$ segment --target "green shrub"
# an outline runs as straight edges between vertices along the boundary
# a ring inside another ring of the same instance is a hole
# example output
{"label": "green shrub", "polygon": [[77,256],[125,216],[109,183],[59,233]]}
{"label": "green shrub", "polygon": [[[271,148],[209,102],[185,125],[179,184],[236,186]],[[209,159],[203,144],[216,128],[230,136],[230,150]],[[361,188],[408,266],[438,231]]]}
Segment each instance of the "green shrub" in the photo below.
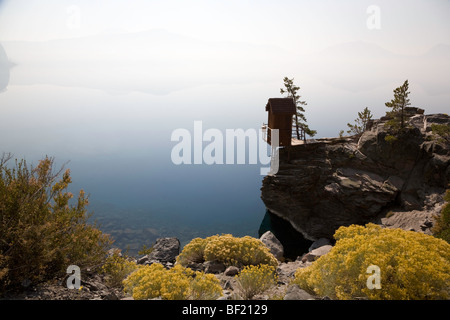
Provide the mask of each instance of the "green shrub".
{"label": "green shrub", "polygon": [[[396,300],[405,299],[450,299],[450,245],[444,241],[431,236],[416,232],[397,229],[382,229],[379,225],[369,224],[365,227],[353,225],[349,227],[341,227],[335,232],[336,244],[329,253],[321,257],[309,267],[296,270],[294,282],[304,289],[312,293],[339,299],[352,299],[359,298]],[[366,284],[370,274],[366,269],[373,264],[380,267],[381,289],[369,289]]]}
{"label": "green shrub", "polygon": [[262,265],[253,266],[253,265],[244,267],[237,277],[238,289],[243,299],[252,299],[255,295],[263,293],[277,284],[277,276],[275,271],[275,267],[267,265],[261,264]]}
{"label": "green shrub", "polygon": [[[4,155],[0,160],[0,291],[19,287],[23,283],[35,283],[49,279],[65,273],[69,265],[76,265],[81,268],[97,266],[101,264],[111,243],[111,239],[87,221],[89,217],[87,210],[88,200],[82,189],[79,193],[76,204],[72,205],[68,201],[74,196],[66,190],[71,182],[70,171],[53,173],[53,159],[47,158],[40,161],[37,167],[28,168],[26,161],[16,161],[13,169],[6,166],[11,157]],[[58,179],[62,172],[62,177]]]}
{"label": "green shrub", "polygon": [[438,135],[442,137],[449,137],[450,135],[450,125],[442,124],[432,124],[431,127],[433,133]]}
{"label": "green shrub", "polygon": [[450,190],[447,190],[444,199],[446,202],[442,208],[440,215],[437,217],[435,217],[435,224],[432,230],[434,236],[441,239],[445,240],[448,243],[450,243]]}
{"label": "green shrub", "polygon": [[138,252],[138,255],[142,255],[141,256],[150,254],[153,250],[153,245],[148,246],[144,244]]}
{"label": "green shrub", "polygon": [[384,139],[384,140],[390,144],[393,144],[396,140],[397,142],[398,138],[392,135],[386,135]]}
{"label": "green shrub", "polygon": [[172,269],[168,270],[158,263],[150,265],[141,266],[123,281],[125,292],[132,295],[135,300],[151,299],[160,297],[165,300],[215,300],[222,294],[222,290],[219,280],[212,274],[206,274],[202,272],[193,272],[190,268],[185,268],[180,265],[176,265]]}
{"label": "green shrub", "polygon": [[212,236],[205,239],[196,238],[183,248],[183,250],[177,258],[177,262],[185,266],[190,262],[199,262],[216,260],[222,262],[227,265],[234,265],[240,267],[250,265],[266,264],[276,266],[278,263],[276,259],[270,252],[268,248],[258,239],[248,236],[240,237],[234,237],[229,234]]}
{"label": "green shrub", "polygon": [[122,286],[123,280],[131,273],[136,270],[138,266],[134,261],[130,261],[128,257],[123,257],[118,249],[117,249],[107,258],[100,271],[106,275],[106,280],[107,284],[114,287],[118,287]]}

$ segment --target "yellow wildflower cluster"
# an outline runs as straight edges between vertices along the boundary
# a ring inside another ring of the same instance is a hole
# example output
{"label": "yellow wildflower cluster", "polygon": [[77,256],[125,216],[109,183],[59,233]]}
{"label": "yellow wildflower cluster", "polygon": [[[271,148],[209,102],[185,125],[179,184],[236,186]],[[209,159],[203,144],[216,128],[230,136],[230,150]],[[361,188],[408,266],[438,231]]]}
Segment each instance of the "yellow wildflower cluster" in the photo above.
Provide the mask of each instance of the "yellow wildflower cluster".
{"label": "yellow wildflower cluster", "polygon": [[136,270],[138,266],[135,262],[131,261],[126,258],[121,256],[120,250],[115,250],[112,255],[107,258],[104,264],[101,269],[101,272],[105,274],[107,283],[112,286],[119,287],[122,285],[122,281],[131,273]]}
{"label": "yellow wildflower cluster", "polygon": [[275,267],[263,264],[255,266],[252,265],[244,267],[237,277],[237,281],[239,290],[243,299],[250,299],[254,296],[262,293],[276,285],[277,281],[277,276],[275,271]]}
{"label": "yellow wildflower cluster", "polygon": [[[364,227],[355,225],[339,228],[335,234],[336,244],[328,254],[321,257],[310,267],[297,270],[294,282],[304,289],[316,294],[339,299],[350,299],[361,298],[394,300],[409,299],[450,299],[450,245],[443,240],[420,233],[398,229],[386,229],[374,224],[368,224]],[[380,289],[367,286],[368,278],[372,276],[367,270],[372,264],[380,268]]]}
{"label": "yellow wildflower cluster", "polygon": [[198,238],[194,239],[184,247],[177,259],[177,262],[185,266],[190,262],[200,262],[216,260],[224,263],[228,265],[242,266],[251,265],[266,264],[274,266],[278,263],[276,259],[270,252],[268,248],[258,239],[248,236],[240,237],[234,237],[229,234],[212,236],[204,239]]}
{"label": "yellow wildflower cluster", "polygon": [[[207,237],[209,238],[204,239],[200,238],[195,238],[183,248],[182,252],[177,256],[177,262],[184,266],[188,265],[191,262],[195,262],[200,263],[205,261],[204,256],[204,251],[207,244],[212,237]],[[213,236],[214,238],[218,236]]]}
{"label": "yellow wildflower cluster", "polygon": [[165,300],[192,300],[197,299],[202,300],[217,299],[222,293],[222,289],[219,281],[214,275],[201,272],[195,272],[188,268],[185,268],[180,265],[176,265],[171,269],[167,270],[161,264],[155,263],[151,265],[140,266],[137,270],[128,276],[123,282],[125,292],[131,294],[135,300],[140,300],[160,297]]}

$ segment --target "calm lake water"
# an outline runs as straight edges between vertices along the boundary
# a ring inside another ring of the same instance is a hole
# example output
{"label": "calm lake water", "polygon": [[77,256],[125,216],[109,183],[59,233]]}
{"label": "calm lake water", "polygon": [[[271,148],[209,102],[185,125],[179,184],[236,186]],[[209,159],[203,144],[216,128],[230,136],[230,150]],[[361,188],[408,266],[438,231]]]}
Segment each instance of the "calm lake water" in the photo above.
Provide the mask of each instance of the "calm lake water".
{"label": "calm lake water", "polygon": [[[362,43],[336,48],[344,62],[356,60],[341,52],[357,52],[358,56],[367,56],[378,61],[389,61],[382,70],[388,70],[389,74],[381,72],[378,64],[365,64],[360,73],[344,73],[345,63],[336,63],[334,55],[325,50],[321,61],[312,62],[311,58],[289,53],[276,47],[245,44],[204,42],[160,31],[143,33],[39,42],[3,42],[0,49],[0,152],[10,152],[34,165],[46,155],[55,157],[57,166],[64,165],[71,170],[73,183],[70,188],[73,193],[83,188],[90,196],[90,207],[103,230],[113,235],[118,246],[134,251],[145,244],[150,246],[158,237],[176,236],[184,243],[195,237],[204,237],[219,233],[256,236],[265,214],[265,207],[260,197],[263,176],[259,175],[262,164],[237,164],[209,165],[205,164],[175,165],[171,158],[172,149],[178,142],[170,140],[174,130],[182,128],[194,135],[194,121],[202,121],[204,131],[215,128],[225,136],[226,129],[258,130],[267,119],[265,107],[268,98],[281,96],[279,92],[284,76],[295,77],[301,87],[302,98],[308,102],[306,115],[311,128],[318,131],[318,137],[334,136],[357,116],[357,112],[368,106],[377,118],[386,112],[384,103],[392,98],[392,90],[409,76],[413,106],[425,107],[427,113],[444,112],[448,106],[448,80],[432,86],[433,73],[448,71],[448,47],[439,47],[439,56],[430,56],[429,60],[405,59]],[[394,59],[401,59],[402,64],[394,64]]]}
{"label": "calm lake water", "polygon": [[[260,190],[263,177],[260,173],[261,164],[238,164],[209,165],[205,164],[175,165],[171,158],[172,148],[179,142],[170,140],[173,130],[183,128],[194,134],[194,121],[203,121],[203,131],[213,127],[224,134],[226,129],[258,130],[266,117],[264,109],[267,96],[259,94],[257,98],[251,98],[259,86],[249,85],[212,85],[204,84],[159,94],[140,91],[139,84],[125,92],[111,92],[88,81],[91,75],[103,81],[108,82],[108,64],[93,70],[85,66],[71,77],[72,63],[58,65],[38,63],[24,59],[24,63],[12,55],[8,55],[9,60],[16,61],[16,65],[2,69],[2,77],[7,80],[7,89],[0,94],[0,122],[1,152],[12,152],[16,158],[24,158],[32,165],[45,156],[55,157],[57,168],[63,164],[71,170],[73,183],[69,189],[76,194],[82,188],[90,195],[90,208],[101,229],[113,235],[118,246],[134,251],[144,245],[152,244],[157,237],[176,236],[184,243],[197,236],[204,237],[219,233],[231,233],[237,236],[248,235],[257,236],[259,226],[265,214],[265,208],[260,198]],[[118,84],[128,85],[126,80],[120,78],[119,70],[115,70]],[[86,83],[78,79],[85,76]],[[60,67],[68,72],[62,73]]]}

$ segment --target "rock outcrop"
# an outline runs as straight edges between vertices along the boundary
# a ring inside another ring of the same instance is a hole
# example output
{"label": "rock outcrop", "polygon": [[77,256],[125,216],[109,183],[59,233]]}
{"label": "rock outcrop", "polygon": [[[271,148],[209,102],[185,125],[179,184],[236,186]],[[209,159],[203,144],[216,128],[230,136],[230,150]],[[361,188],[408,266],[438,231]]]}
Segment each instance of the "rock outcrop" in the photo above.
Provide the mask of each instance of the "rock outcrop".
{"label": "rock outcrop", "polygon": [[[359,137],[353,137],[315,140],[317,142],[282,149],[280,153],[280,167],[277,175],[264,177],[261,197],[267,208],[271,212],[287,220],[306,238],[313,241],[322,238],[332,239],[335,230],[341,226],[377,222],[389,212],[404,212],[408,211],[429,212],[420,219],[428,221],[415,229],[430,229],[430,217],[437,212],[442,201],[442,195],[450,181],[450,144],[448,140],[432,132],[432,124],[450,125],[450,117],[444,114],[424,115],[416,109],[415,115],[411,115],[406,128],[397,134],[392,134],[386,125],[386,119],[373,121],[370,128]],[[383,221],[391,225],[395,222],[390,219]]]}
{"label": "rock outcrop", "polygon": [[139,264],[150,265],[154,263],[159,263],[168,268],[172,267],[174,265],[176,258],[180,252],[180,242],[178,238],[174,237],[167,237],[165,238],[158,238],[152,248],[152,251],[148,254],[141,257],[135,261]]}
{"label": "rock outcrop", "polygon": [[282,260],[284,256],[284,249],[281,243],[275,236],[271,231],[267,231],[259,238],[275,257],[278,260]]}

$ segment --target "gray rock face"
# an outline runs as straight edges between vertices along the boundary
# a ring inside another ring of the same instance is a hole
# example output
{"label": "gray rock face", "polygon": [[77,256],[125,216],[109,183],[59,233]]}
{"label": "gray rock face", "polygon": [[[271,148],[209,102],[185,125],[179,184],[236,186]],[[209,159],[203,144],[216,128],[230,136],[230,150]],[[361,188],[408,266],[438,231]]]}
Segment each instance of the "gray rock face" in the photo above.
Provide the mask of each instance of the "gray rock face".
{"label": "gray rock face", "polygon": [[280,264],[277,268],[277,273],[279,276],[279,281],[283,281],[288,282],[290,281],[287,279],[292,279],[294,276],[297,269],[303,267],[304,267],[308,266],[301,261],[291,261],[289,262],[285,262]]}
{"label": "gray rock face", "polygon": [[436,201],[442,201],[441,196],[450,181],[450,143],[429,131],[433,124],[450,125],[450,117],[442,114],[436,115],[417,114],[411,117],[407,127],[392,140],[385,138],[391,134],[383,121],[377,120],[372,123],[371,129],[363,133],[359,139],[320,139],[313,143],[290,147],[289,152],[283,148],[280,153],[280,167],[276,176],[265,176],[261,190],[261,197],[268,210],[290,222],[305,238],[314,241],[320,238],[332,239],[334,233],[339,227],[376,221],[394,208],[404,211],[423,211],[429,209],[429,199],[435,197]]}
{"label": "gray rock face", "polygon": [[432,234],[431,229],[433,227],[434,223],[433,217],[438,214],[438,212],[434,213],[430,209],[430,211],[415,211],[399,212],[395,212],[388,217],[381,219],[381,223],[384,227],[391,228],[400,228],[405,230],[422,232],[430,235]]}
{"label": "gray rock face", "polygon": [[207,261],[204,263],[203,264],[204,269],[206,273],[214,273],[212,274],[220,273],[224,272],[226,270],[226,266],[221,262],[214,260],[212,261]]}
{"label": "gray rock face", "polygon": [[153,246],[153,250],[147,257],[148,261],[155,260],[164,263],[171,262],[169,263],[174,263],[176,259],[180,252],[180,243],[177,238],[171,237],[173,238],[161,238],[157,239],[155,245]]}
{"label": "gray rock face", "polygon": [[299,287],[296,285],[292,285],[287,288],[286,293],[283,300],[314,300],[315,298],[304,290]]}
{"label": "gray rock face", "polygon": [[238,274],[240,269],[235,266],[230,266],[224,271],[224,275],[229,276],[234,276]]}
{"label": "gray rock face", "polygon": [[332,244],[329,239],[325,238],[321,238],[317,240],[313,242],[314,243],[310,246],[308,251],[310,252],[315,249],[319,248],[319,247],[327,245],[331,245]]}
{"label": "gray rock face", "polygon": [[302,257],[302,262],[308,262],[306,261],[312,262],[316,260],[320,257],[328,253],[332,248],[332,246],[330,245],[326,245],[319,247],[306,254]]}
{"label": "gray rock face", "polygon": [[267,231],[262,235],[260,239],[275,257],[277,260],[281,260],[283,257],[284,253],[284,249],[281,243],[275,236],[271,231]]}

